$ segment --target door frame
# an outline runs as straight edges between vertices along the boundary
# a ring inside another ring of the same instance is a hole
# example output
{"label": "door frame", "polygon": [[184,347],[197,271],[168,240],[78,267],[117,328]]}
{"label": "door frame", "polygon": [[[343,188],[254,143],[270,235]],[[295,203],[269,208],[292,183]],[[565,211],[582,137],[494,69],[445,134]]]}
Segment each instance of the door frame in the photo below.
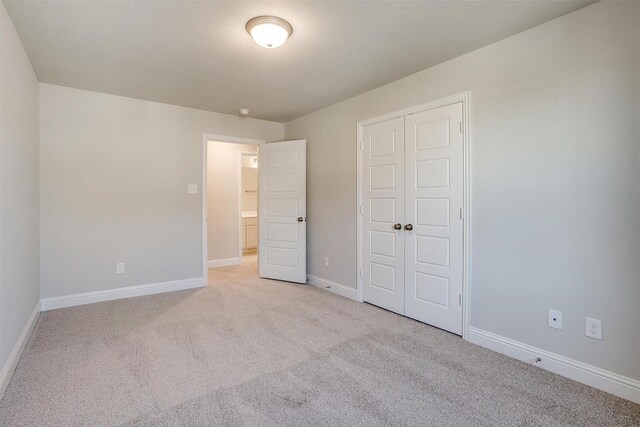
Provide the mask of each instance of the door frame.
{"label": "door frame", "polygon": [[461,93],[438,99],[414,106],[362,120],[357,122],[357,137],[356,141],[357,159],[357,199],[356,203],[357,225],[357,301],[363,302],[362,288],[363,270],[363,253],[362,240],[363,234],[362,201],[362,163],[363,143],[362,139],[363,127],[383,121],[462,102],[463,114],[463,141],[464,145],[463,166],[464,173],[463,184],[463,211],[464,215],[463,234],[462,311],[462,339],[469,341],[470,274],[471,212],[471,181],[470,177],[471,169],[470,159],[471,149],[470,144],[471,140],[470,123],[470,102],[471,94],[469,90]]}
{"label": "door frame", "polygon": [[[205,286],[208,286],[208,216],[207,193],[207,186],[208,168],[207,164],[208,142],[217,142],[255,145],[259,146],[267,142],[264,140],[225,135],[209,134],[205,133],[203,137],[202,162],[202,178],[201,182],[202,194],[201,200],[202,206],[202,261],[203,278],[205,278]],[[241,261],[242,248],[241,244],[239,249]],[[238,240],[240,243],[241,235],[241,228],[239,228],[240,236]],[[239,196],[241,203],[241,192]],[[241,166],[239,172],[241,175]]]}

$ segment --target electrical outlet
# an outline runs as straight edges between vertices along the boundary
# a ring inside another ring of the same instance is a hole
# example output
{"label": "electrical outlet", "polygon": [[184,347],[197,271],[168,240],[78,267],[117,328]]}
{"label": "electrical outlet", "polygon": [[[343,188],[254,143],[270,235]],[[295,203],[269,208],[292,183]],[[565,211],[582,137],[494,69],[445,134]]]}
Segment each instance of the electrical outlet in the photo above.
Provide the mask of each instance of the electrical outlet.
{"label": "electrical outlet", "polygon": [[602,320],[586,317],[586,336],[592,338],[600,340],[602,339]]}
{"label": "electrical outlet", "polygon": [[329,257],[326,257],[325,255],[324,261],[324,265],[325,267],[329,267]]}
{"label": "electrical outlet", "polygon": [[557,310],[549,309],[548,312],[548,326],[554,328],[558,329],[562,329],[562,312]]}
{"label": "electrical outlet", "polygon": [[197,184],[188,184],[187,189],[188,194],[197,194],[198,190],[198,188]]}
{"label": "electrical outlet", "polygon": [[125,271],[125,264],[123,263],[117,263],[116,268],[116,274],[123,274]]}

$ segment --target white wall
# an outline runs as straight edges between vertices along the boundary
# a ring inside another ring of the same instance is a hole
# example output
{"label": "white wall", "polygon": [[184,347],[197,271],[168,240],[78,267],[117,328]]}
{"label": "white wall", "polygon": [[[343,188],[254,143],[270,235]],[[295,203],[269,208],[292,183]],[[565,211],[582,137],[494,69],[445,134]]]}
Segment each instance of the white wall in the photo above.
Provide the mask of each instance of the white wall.
{"label": "white wall", "polygon": [[[285,139],[307,138],[308,144],[308,273],[352,287],[356,286],[356,121],[465,91],[471,91],[471,164],[472,169],[471,326],[576,359],[636,379],[640,379],[640,185],[640,2],[601,2],[468,54],[285,124]],[[585,338],[585,315],[603,319],[603,341]],[[563,331],[546,327],[546,309],[563,310]],[[324,256],[330,256],[330,268],[323,267]]]}
{"label": "white wall", "polygon": [[257,154],[257,145],[214,142],[208,142],[208,182],[207,186],[208,214],[208,257],[209,261],[226,260],[239,257],[240,247],[240,214],[241,192],[241,153]]}
{"label": "white wall", "polygon": [[[202,209],[203,135],[207,133],[268,140],[281,140],[283,133],[283,124],[221,114],[40,83],[41,233],[41,290],[43,298],[198,277],[202,277]],[[115,275],[117,262],[126,263],[126,274]],[[187,194],[187,184],[198,184],[199,194]]]}
{"label": "white wall", "polygon": [[39,300],[39,262],[38,135],[38,82],[27,55],[7,14],[4,5],[0,5],[0,197],[0,373],[5,365]]}

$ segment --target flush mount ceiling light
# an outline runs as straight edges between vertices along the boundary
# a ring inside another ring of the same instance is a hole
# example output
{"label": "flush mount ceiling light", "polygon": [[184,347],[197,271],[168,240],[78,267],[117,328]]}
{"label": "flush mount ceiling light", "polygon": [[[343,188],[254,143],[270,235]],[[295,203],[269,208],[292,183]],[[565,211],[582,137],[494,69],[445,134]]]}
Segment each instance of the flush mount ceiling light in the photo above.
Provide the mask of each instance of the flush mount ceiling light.
{"label": "flush mount ceiling light", "polygon": [[276,48],[284,44],[291,35],[293,30],[290,24],[286,21],[280,18],[273,16],[259,16],[248,21],[245,28],[257,44],[266,48]]}

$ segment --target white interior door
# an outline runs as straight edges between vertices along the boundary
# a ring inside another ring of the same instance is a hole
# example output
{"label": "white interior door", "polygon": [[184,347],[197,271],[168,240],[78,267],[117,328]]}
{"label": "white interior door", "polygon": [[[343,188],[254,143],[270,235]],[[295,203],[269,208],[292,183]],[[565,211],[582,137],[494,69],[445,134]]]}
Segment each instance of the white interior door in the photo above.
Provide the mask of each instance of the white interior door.
{"label": "white interior door", "polygon": [[405,221],[412,226],[412,231],[405,231],[405,276],[406,291],[405,300],[405,315],[457,334],[462,334],[462,309],[461,302],[463,274],[463,211],[464,153],[462,127],[462,103],[451,105],[406,116],[405,122],[406,132],[406,210]]}
{"label": "white interior door", "polygon": [[362,185],[363,209],[362,213],[363,283],[363,300],[400,314],[404,314],[404,232],[402,228],[404,217],[404,118],[400,117],[363,127],[362,134]]}
{"label": "white interior door", "polygon": [[259,258],[259,277],[302,283],[306,283],[306,139],[265,144],[259,147],[259,240],[258,244]]}

